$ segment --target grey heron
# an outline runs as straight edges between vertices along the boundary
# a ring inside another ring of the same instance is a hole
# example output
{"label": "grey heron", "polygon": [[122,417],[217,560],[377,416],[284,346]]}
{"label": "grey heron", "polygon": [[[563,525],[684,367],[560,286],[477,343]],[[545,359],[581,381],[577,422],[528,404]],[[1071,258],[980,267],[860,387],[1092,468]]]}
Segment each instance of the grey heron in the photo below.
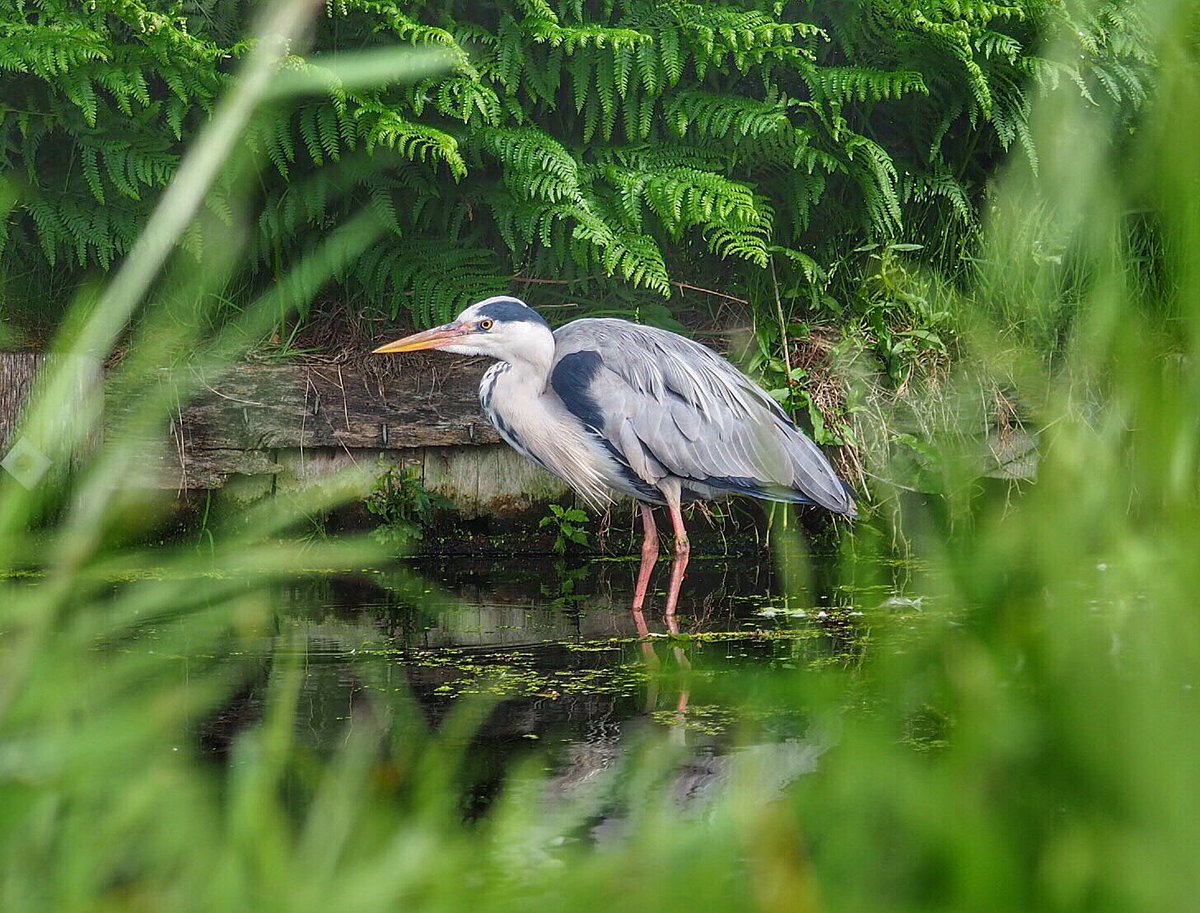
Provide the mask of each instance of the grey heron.
{"label": "grey heron", "polygon": [[856,517],[854,498],[825,456],[762,389],[716,352],[679,334],[618,319],[585,317],[553,330],[542,316],[517,298],[499,295],[468,306],[451,322],[381,346],[375,355],[434,349],[497,359],[481,379],[480,398],[483,410],[507,444],[569,484],[592,506],[603,506],[619,495],[637,500],[645,530],[634,610],[638,615],[659,547],[652,506],[667,506],[675,533],[675,556],[666,609],[672,617],[690,549],[681,504],[737,494],[768,500],[817,505],[839,516]]}

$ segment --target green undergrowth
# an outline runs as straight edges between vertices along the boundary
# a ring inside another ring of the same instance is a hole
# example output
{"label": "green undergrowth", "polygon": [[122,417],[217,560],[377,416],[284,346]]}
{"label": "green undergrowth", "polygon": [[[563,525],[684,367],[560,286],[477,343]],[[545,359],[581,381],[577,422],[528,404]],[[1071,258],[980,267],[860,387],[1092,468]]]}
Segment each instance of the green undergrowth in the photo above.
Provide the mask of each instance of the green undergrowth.
{"label": "green undergrowth", "polygon": [[[848,4],[580,2],[395,3],[389,0],[327,2],[305,39],[290,45],[273,93],[240,134],[237,152],[205,198],[207,229],[237,237],[247,253],[210,291],[209,320],[222,320],[271,287],[280,303],[269,339],[292,351],[300,324],[363,314],[429,326],[488,293],[519,292],[560,320],[582,312],[677,326],[690,309],[710,318],[733,309],[769,344],[768,357],[789,361],[786,340],[803,324],[848,331],[874,351],[890,376],[939,351],[947,340],[942,318],[892,280],[897,270],[937,267],[957,277],[974,254],[990,182],[1008,153],[1037,166],[1043,153],[1029,123],[1035,103],[1058,94],[1102,108],[1123,124],[1135,121],[1148,96],[1154,56],[1140,8],[1129,0],[944,4],[859,0]],[[251,54],[257,5],[245,2],[21,1],[0,12],[0,69],[8,75],[0,119],[0,254],[6,265],[5,311],[33,331],[51,332],[75,289],[114,269],[132,248],[163,188],[177,175],[191,137],[211,116],[238,62]],[[321,245],[328,229],[359,215],[372,220],[378,232],[351,255],[346,248],[320,279],[289,268]],[[197,222],[180,239],[194,261],[205,263],[206,231]],[[398,46],[411,49],[409,73],[398,75],[386,61]],[[1071,52],[1047,57],[1052,35],[1067,35]],[[815,419],[829,414],[800,400],[793,405]],[[830,426],[830,444],[847,431]]]}
{"label": "green undergrowth", "polygon": [[[1185,910],[1195,904],[1197,885],[1200,626],[1200,487],[1200,314],[1197,49],[1195,8],[1158,0],[1131,8],[1158,63],[1142,122],[1132,126],[1087,77],[1078,85],[1079,31],[1040,46],[1070,90],[1029,99],[1028,127],[1040,153],[1037,172],[1018,161],[999,178],[976,280],[931,285],[958,307],[958,356],[931,387],[908,380],[913,442],[925,449],[929,498],[901,500],[904,479],[887,447],[865,468],[878,493],[903,507],[837,533],[839,562],[823,568],[794,524],[771,531],[783,590],[897,592],[892,608],[834,622],[865,633],[849,663],[837,651],[760,670],[751,662],[696,689],[694,718],[680,695],[676,649],[701,660],[751,642],[656,637],[645,641],[666,668],[649,732],[565,781],[533,743],[516,768],[494,773],[485,802],[471,794],[474,736],[485,729],[498,697],[464,694],[430,718],[384,657],[372,657],[372,700],[338,704],[339,737],[322,753],[303,743],[300,686],[321,656],[276,610],[277,596],[301,570],[388,567],[387,553],[367,537],[312,533],[311,516],[368,495],[373,479],[353,473],[303,497],[256,504],[200,542],[149,550],[138,541],[171,507],[135,485],[146,440],[162,434],[181,402],[204,393],[198,380],[159,396],[153,373],[186,357],[204,368],[229,364],[295,312],[291,291],[317,288],[383,237],[377,218],[324,225],[309,254],[232,316],[218,302],[243,245],[202,215],[262,106],[282,104],[276,75],[306,31],[299,12],[270,26],[292,42],[261,41],[233,56],[202,137],[189,144],[146,234],[97,293],[71,306],[17,434],[50,463],[43,478],[0,478],[0,908],[24,913],[114,910],[596,911],[1002,911]],[[1005,59],[1004,23],[1028,27],[1011,8],[982,7],[968,24],[904,7],[905,27],[955,66],[960,98],[972,98],[989,51]],[[984,420],[999,396],[1040,427],[1037,483],[1009,490],[981,485],[965,426]],[[501,52],[500,32],[566,54],[565,23],[585,29],[587,55],[614,52],[585,21],[532,1],[462,39]],[[98,442],[99,413],[73,395],[80,370],[123,350],[109,402],[130,404],[114,431]],[[783,40],[777,26],[694,35],[727,60],[704,78],[742,83],[737,57]],[[202,753],[195,733],[249,687],[259,689],[262,711],[215,756]],[[400,61],[362,85],[432,99],[438,87]],[[420,575],[390,565],[395,587],[416,603],[436,598]],[[809,728],[776,733],[761,715],[781,707],[800,711]],[[828,46],[875,49],[873,34],[842,32]],[[66,55],[93,54],[86,35],[58,35]],[[1086,8],[1120,33],[1121,7]],[[171,34],[172,24],[150,16],[127,26]],[[183,242],[192,232],[205,240],[200,270]],[[702,618],[706,597],[683,582],[693,617]],[[485,158],[501,188],[503,143]],[[717,728],[733,750],[718,755],[704,739]],[[162,66],[187,64],[192,44],[181,44]],[[48,5],[23,4],[31,30]],[[899,589],[896,556],[915,558]],[[463,16],[444,24],[452,53]],[[997,123],[982,105],[966,123]],[[668,16],[681,7],[660,3],[646,14]],[[1094,79],[1128,85],[1118,69]],[[136,91],[125,102],[149,118]],[[82,156],[70,181],[88,179]],[[4,54],[23,52],[9,32]]]}

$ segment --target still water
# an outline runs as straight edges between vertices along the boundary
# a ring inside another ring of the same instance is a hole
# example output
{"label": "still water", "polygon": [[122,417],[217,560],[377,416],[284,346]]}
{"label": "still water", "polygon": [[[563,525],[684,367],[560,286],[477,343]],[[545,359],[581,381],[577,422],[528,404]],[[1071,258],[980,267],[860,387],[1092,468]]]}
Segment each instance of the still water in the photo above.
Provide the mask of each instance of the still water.
{"label": "still water", "polygon": [[[643,617],[650,637],[641,637],[630,609],[637,572],[636,560],[596,560],[576,564],[534,555],[483,561],[461,558],[409,562],[351,576],[321,576],[296,580],[281,592],[272,662],[279,661],[278,644],[301,667],[296,736],[318,753],[334,750],[357,719],[383,708],[422,721],[432,732],[453,728],[454,715],[467,705],[482,709],[474,722],[463,730],[482,802],[516,760],[536,757],[556,789],[570,791],[611,770],[651,737],[678,747],[681,759],[674,787],[688,801],[718,787],[731,755],[764,752],[781,785],[814,767],[827,742],[790,689],[773,684],[799,667],[856,663],[868,612],[897,599],[889,586],[857,587],[842,580],[833,560],[814,559],[805,586],[783,582],[768,557],[692,558],[673,627],[661,614],[670,563],[659,563]],[[259,717],[268,675],[264,670],[202,733],[206,749],[222,754],[238,731]]]}

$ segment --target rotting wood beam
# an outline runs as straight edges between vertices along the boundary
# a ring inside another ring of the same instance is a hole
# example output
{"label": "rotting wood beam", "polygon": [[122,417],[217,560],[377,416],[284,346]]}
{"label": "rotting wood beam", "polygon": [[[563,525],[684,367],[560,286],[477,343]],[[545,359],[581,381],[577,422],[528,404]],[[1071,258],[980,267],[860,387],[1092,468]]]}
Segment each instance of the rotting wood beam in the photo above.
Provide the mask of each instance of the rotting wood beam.
{"label": "rotting wood beam", "polygon": [[[383,378],[353,367],[325,363],[241,364],[204,376],[187,367],[159,373],[160,384],[177,384],[182,405],[160,436],[148,441],[128,479],[133,485],[171,490],[209,490],[223,487],[233,478],[263,480],[270,491],[277,482],[291,486],[317,480],[337,467],[385,461],[419,466],[427,487],[462,500],[468,511],[487,511],[493,503],[524,504],[531,497],[565,496],[565,486],[503,447],[477,447],[500,442],[478,406],[477,387],[485,362],[444,358],[426,360],[419,356],[406,360],[398,373]],[[32,353],[0,353],[0,457],[6,452],[42,356]],[[980,455],[980,475],[1013,480],[1036,476],[1037,436],[1011,431],[992,435]],[[127,402],[113,395],[106,405],[107,428],[117,427]],[[93,394],[101,388],[98,364],[92,378]]]}
{"label": "rotting wood beam", "polygon": [[183,450],[197,449],[260,450],[326,447],[399,449],[493,443],[501,440],[479,410],[477,389],[484,365],[466,363],[451,371],[409,370],[382,382],[353,369],[326,365],[237,365],[215,377],[188,378],[200,388],[200,395],[181,410],[177,428]]}

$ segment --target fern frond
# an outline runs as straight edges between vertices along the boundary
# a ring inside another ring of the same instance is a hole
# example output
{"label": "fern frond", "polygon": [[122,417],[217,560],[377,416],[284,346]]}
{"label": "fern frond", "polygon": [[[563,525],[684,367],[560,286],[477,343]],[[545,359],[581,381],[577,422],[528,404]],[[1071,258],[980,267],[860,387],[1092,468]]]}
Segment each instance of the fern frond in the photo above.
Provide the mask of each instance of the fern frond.
{"label": "fern frond", "polygon": [[401,245],[390,239],[373,246],[357,258],[351,269],[351,275],[367,299],[378,303],[392,320],[406,311],[418,325],[429,326],[446,322],[470,302],[507,290],[508,280],[493,253],[480,249],[460,249],[439,239],[408,239]]}
{"label": "fern frond", "polygon": [[787,100],[765,101],[693,90],[676,92],[667,103],[665,112],[668,122],[677,135],[683,136],[691,129],[700,139],[725,139],[731,136],[757,137],[789,131],[792,125],[787,113]]}
{"label": "fern frond", "polygon": [[897,190],[898,174],[890,156],[879,144],[868,138],[860,135],[851,135],[846,138],[844,145],[852,161],[861,165],[855,172],[875,230],[886,235],[898,229],[902,221],[901,208]]}
{"label": "fern frond", "polygon": [[460,153],[456,139],[446,132],[410,121],[395,111],[377,103],[365,103],[355,111],[354,116],[358,119],[365,138],[366,150],[370,152],[381,146],[395,150],[409,160],[432,163],[439,161],[446,164],[455,180],[460,180],[467,175],[467,166]]}
{"label": "fern frond", "polygon": [[479,131],[476,137],[481,146],[505,165],[505,183],[519,197],[556,202],[565,199],[578,201],[582,199],[578,162],[561,144],[547,133],[532,127],[518,128],[491,128]]}
{"label": "fern frond", "polygon": [[872,103],[901,98],[910,94],[929,95],[929,90],[923,77],[919,72],[908,70],[890,72],[864,67],[826,67],[806,66],[801,69],[805,82],[814,96],[823,100],[837,104],[855,102]]}

